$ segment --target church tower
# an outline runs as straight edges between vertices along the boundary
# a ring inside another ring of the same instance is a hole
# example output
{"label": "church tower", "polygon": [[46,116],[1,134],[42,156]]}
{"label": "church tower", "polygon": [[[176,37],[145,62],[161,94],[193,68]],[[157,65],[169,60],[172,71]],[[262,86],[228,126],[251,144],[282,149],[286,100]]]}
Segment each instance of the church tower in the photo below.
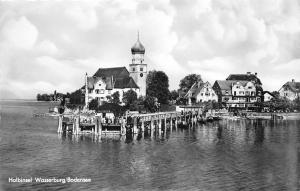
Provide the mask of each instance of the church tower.
{"label": "church tower", "polygon": [[141,43],[139,39],[139,33],[138,35],[137,42],[135,43],[131,49],[132,57],[132,62],[133,63],[129,64],[130,75],[133,79],[140,89],[140,94],[137,96],[146,96],[146,85],[147,69],[147,65],[144,61],[145,48],[144,47]]}

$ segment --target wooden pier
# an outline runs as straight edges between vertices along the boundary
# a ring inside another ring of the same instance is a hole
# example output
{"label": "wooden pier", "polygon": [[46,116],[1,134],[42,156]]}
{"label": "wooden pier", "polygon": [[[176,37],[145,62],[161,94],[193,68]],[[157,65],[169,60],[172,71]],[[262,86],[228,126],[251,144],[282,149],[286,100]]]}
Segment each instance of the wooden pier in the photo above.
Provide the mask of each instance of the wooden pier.
{"label": "wooden pier", "polygon": [[113,124],[104,123],[101,117],[96,115],[90,116],[89,115],[88,120],[82,120],[82,118],[87,118],[87,117],[83,117],[79,114],[72,114],[66,115],[62,114],[58,116],[58,133],[69,132],[76,135],[80,134],[91,133],[100,136],[104,135],[113,134],[124,135],[129,133],[136,134],[147,131],[152,135],[154,134],[166,134],[166,131],[172,131],[174,127],[176,129],[179,127],[194,127],[199,119],[200,114],[196,112],[177,112],[166,112],[143,114],[132,114],[122,118],[119,118],[117,123]]}

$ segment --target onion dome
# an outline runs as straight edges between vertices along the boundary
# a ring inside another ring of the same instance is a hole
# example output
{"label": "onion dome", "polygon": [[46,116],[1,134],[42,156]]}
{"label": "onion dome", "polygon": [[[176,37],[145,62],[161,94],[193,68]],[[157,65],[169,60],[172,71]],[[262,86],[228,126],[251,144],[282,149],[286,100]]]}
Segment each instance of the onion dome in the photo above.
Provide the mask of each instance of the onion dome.
{"label": "onion dome", "polygon": [[131,49],[132,54],[144,54],[145,53],[145,49],[143,45],[141,43],[139,39],[139,35],[138,33],[138,38],[136,43],[135,43]]}

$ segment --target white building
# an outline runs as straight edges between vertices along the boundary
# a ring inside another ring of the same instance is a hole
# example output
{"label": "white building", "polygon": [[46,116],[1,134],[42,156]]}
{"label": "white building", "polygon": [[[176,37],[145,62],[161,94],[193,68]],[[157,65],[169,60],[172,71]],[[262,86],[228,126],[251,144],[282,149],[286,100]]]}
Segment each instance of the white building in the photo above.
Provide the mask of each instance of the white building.
{"label": "white building", "polygon": [[133,90],[137,93],[138,97],[146,95],[146,87],[147,69],[147,65],[144,61],[145,48],[141,43],[138,36],[137,41],[131,49],[132,57],[132,63],[129,64],[129,72],[125,67],[103,68],[99,68],[97,72],[92,76],[88,77],[86,73],[84,90],[85,94],[85,101],[86,107],[90,101],[96,98],[100,103],[104,101],[108,101],[113,93],[119,92],[120,96],[120,101],[122,101],[123,96],[124,92],[129,90]]}
{"label": "white building", "polygon": [[239,80],[241,81],[233,80],[217,80],[214,84],[213,88],[218,96],[218,100],[224,107],[229,108],[243,109],[248,108],[254,109],[256,108],[255,103],[257,102],[261,102],[261,98],[262,94],[261,89],[260,87],[255,85],[256,84],[252,81],[245,81]]}
{"label": "white building", "polygon": [[264,98],[264,102],[267,102],[271,101],[272,98],[273,100],[274,96],[274,95],[268,91],[264,91],[263,94]]}
{"label": "white building", "polygon": [[299,97],[300,95],[300,82],[295,82],[295,81],[293,78],[292,81],[287,82],[279,89],[279,93],[281,97],[284,97],[292,101]]}
{"label": "white building", "polygon": [[195,82],[187,93],[186,96],[187,97],[189,101],[189,105],[191,105],[193,103],[205,102],[212,101],[218,101],[218,97],[215,92],[212,88],[211,84],[208,82],[205,83],[201,82]]}

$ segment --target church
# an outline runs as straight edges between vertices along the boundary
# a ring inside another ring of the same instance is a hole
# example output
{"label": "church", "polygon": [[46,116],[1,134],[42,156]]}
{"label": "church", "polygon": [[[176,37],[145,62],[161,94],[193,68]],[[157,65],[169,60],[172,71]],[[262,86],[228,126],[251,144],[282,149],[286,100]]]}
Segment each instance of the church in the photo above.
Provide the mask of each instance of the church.
{"label": "church", "polygon": [[90,101],[94,99],[98,100],[100,104],[105,101],[108,101],[115,92],[119,92],[120,98],[122,102],[123,94],[129,90],[133,90],[137,93],[138,97],[146,95],[146,85],[147,69],[147,65],[144,61],[145,48],[140,41],[138,36],[137,41],[131,49],[132,56],[132,60],[129,66],[129,72],[126,67],[100,68],[96,72],[93,76],[88,76],[86,73],[84,91],[85,95],[85,105],[87,106]]}

